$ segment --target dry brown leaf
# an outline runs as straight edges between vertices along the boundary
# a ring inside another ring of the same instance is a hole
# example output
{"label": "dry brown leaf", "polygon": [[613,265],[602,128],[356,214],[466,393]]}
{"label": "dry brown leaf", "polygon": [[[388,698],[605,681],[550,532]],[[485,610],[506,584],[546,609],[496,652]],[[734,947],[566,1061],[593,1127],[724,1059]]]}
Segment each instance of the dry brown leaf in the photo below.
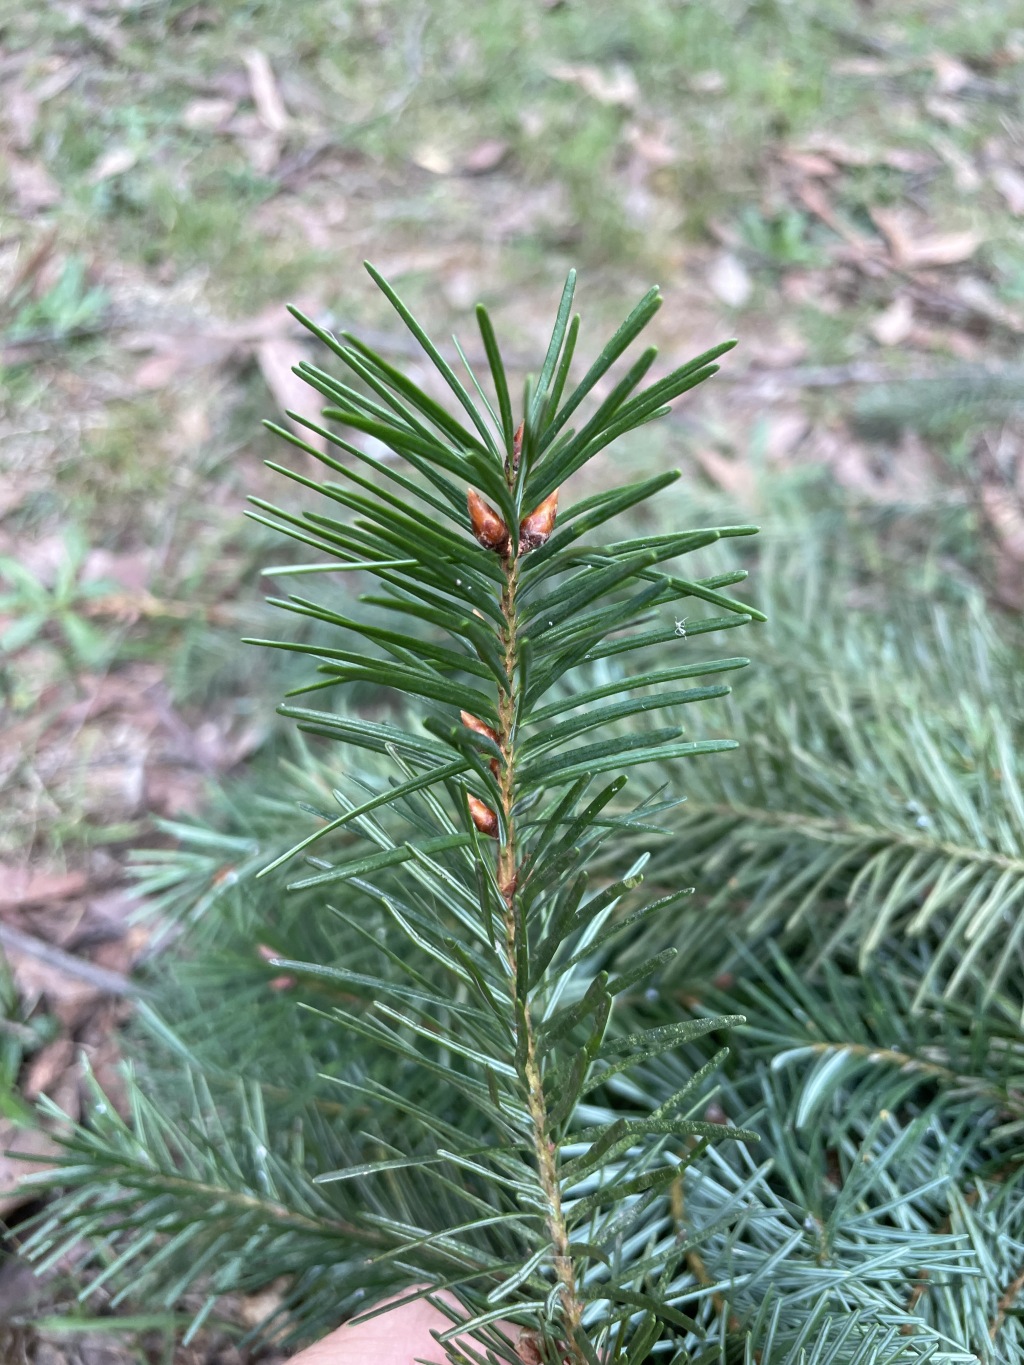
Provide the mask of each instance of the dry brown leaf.
{"label": "dry brown leaf", "polygon": [[[162,387],[179,376],[203,367],[214,367],[233,361],[244,361],[254,355],[257,346],[263,341],[299,340],[291,335],[298,328],[285,315],[280,305],[274,305],[255,316],[232,323],[211,318],[205,328],[198,322],[195,330],[176,333],[158,332],[141,332],[126,334],[122,343],[124,350],[153,353],[135,370],[134,381],[139,387],[154,389]],[[296,300],[296,305],[308,314],[316,314],[319,306],[315,299]],[[302,385],[304,398],[308,399],[309,391]],[[305,352],[295,358],[305,359]]]}
{"label": "dry brown leaf", "polygon": [[1024,217],[1024,174],[1009,165],[998,165],[991,172],[992,183],[1004,200],[1011,214]]}
{"label": "dry brown leaf", "polygon": [[126,552],[118,552],[99,547],[88,552],[81,570],[81,581],[90,583],[105,580],[131,592],[142,592],[148,585],[151,577],[154,554],[148,547]]}
{"label": "dry brown leaf", "polygon": [[27,254],[23,261],[19,252],[18,263],[11,279],[7,283],[7,297],[11,299],[27,285],[33,283],[47,267],[53,256],[58,236],[58,229],[52,228],[45,233],[31,250],[24,244]]}
{"label": "dry brown leaf", "polygon": [[258,176],[269,176],[276,168],[280,159],[283,146],[280,136],[269,131],[254,137],[241,140],[251,168]]}
{"label": "dry brown leaf", "polygon": [[871,241],[847,223],[836,211],[825,187],[817,181],[809,180],[803,182],[797,187],[796,196],[806,209],[821,220],[861,255],[867,255],[871,249]]}
{"label": "dry brown leaf", "polygon": [[983,242],[981,235],[972,229],[921,236],[905,212],[899,209],[881,208],[876,207],[869,210],[871,218],[886,240],[893,262],[898,268],[911,269],[959,264],[969,259]]}
{"label": "dry brown leaf", "polygon": [[[0,1122],[0,1219],[7,1219],[12,1212],[37,1196],[31,1188],[17,1189],[29,1173],[52,1168],[61,1149],[54,1139],[41,1130],[16,1126],[10,1119],[2,1118]],[[7,1155],[8,1151],[22,1153],[27,1159],[23,1160]]]}
{"label": "dry brown leaf", "polygon": [[156,390],[165,387],[179,377],[206,366],[218,366],[246,351],[243,342],[229,330],[220,331],[212,330],[206,333],[199,332],[170,335],[163,333],[136,333],[124,338],[124,349],[128,351],[150,350],[152,354],[139,364],[133,375],[133,383],[141,389]]}
{"label": "dry brown leaf", "polygon": [[792,323],[785,323],[768,333],[759,336],[755,333],[743,341],[743,356],[747,363],[760,369],[785,369],[804,363],[808,357],[808,345],[806,339],[800,335]]}
{"label": "dry brown leaf", "polygon": [[[287,409],[301,410],[309,407],[312,401],[315,409],[314,391],[303,380],[293,373],[292,367],[308,359],[305,348],[299,340],[284,336],[266,338],[257,344],[255,354],[262,375],[275,400],[282,412]],[[319,451],[325,452],[328,444],[325,438],[293,421],[288,419],[298,434]]]}
{"label": "dry brown leaf", "polygon": [[914,313],[912,301],[905,295],[900,294],[889,306],[875,317],[869,326],[870,333],[882,346],[897,346],[909,337],[914,327]]}
{"label": "dry brown leaf", "polygon": [[290,1281],[286,1278],[281,1278],[255,1294],[239,1297],[233,1301],[233,1306],[238,1317],[244,1325],[251,1328],[256,1327],[273,1315],[278,1313],[284,1301],[285,1294],[290,1287]]}
{"label": "dry brown leaf", "polygon": [[166,387],[180,373],[189,367],[189,357],[183,348],[172,348],[154,354],[142,362],[136,369],[132,377],[133,384],[140,389],[153,391]]}
{"label": "dry brown leaf", "polygon": [[694,452],[698,461],[708,478],[729,494],[737,497],[749,493],[751,484],[751,474],[749,468],[737,460],[728,458],[708,447],[696,446]]}
{"label": "dry brown leaf", "polygon": [[10,145],[19,152],[27,152],[31,148],[37,126],[40,106],[38,96],[19,85],[15,85],[5,93],[2,117],[9,134]]}
{"label": "dry brown leaf", "polygon": [[137,153],[126,147],[114,147],[102,154],[93,165],[87,177],[87,184],[96,185],[125,173],[137,164]]}
{"label": "dry brown leaf", "polygon": [[935,165],[935,157],[928,152],[919,149],[903,148],[889,148],[878,154],[877,163],[907,174],[920,174],[931,170]]}
{"label": "dry brown leaf", "polygon": [[606,71],[594,65],[557,63],[549,67],[548,72],[553,78],[564,83],[575,84],[589,96],[604,105],[630,107],[636,104],[639,96],[639,87],[633,71],[624,64],[617,64]]}
{"label": "dry brown leaf", "polygon": [[973,230],[966,230],[932,235],[914,240],[902,263],[911,268],[947,266],[962,263],[970,259],[985,240],[981,234]]}
{"label": "dry brown leaf", "polygon": [[987,519],[998,538],[1002,551],[1019,564],[1024,564],[1024,510],[1015,493],[1004,485],[994,484],[984,484],[981,490],[981,503]]}
{"label": "dry brown leaf", "polygon": [[250,93],[260,119],[267,130],[276,134],[284,133],[289,121],[288,114],[269,60],[265,53],[258,49],[252,49],[242,57],[248,74]]}
{"label": "dry brown leaf", "polygon": [[659,170],[675,164],[678,156],[677,150],[671,139],[671,133],[666,124],[650,128],[643,128],[633,123],[626,131],[626,138],[634,154],[650,172]]}
{"label": "dry brown leaf", "polygon": [[193,131],[221,130],[236,112],[237,104],[233,99],[219,97],[195,98],[182,110],[181,121],[183,126]]}
{"label": "dry brown leaf", "polygon": [[451,154],[443,148],[433,143],[423,143],[413,151],[411,158],[414,164],[434,175],[444,176],[450,174],[454,167],[454,160]]}
{"label": "dry brown leaf", "polygon": [[81,896],[90,886],[90,875],[85,871],[76,871],[63,873],[39,871],[0,864],[0,912],[47,906]]}
{"label": "dry brown leaf", "polygon": [[[69,88],[85,67],[85,63],[79,59],[72,60],[56,58],[51,70],[35,87],[34,93],[40,104],[44,104]],[[53,63],[47,62],[48,68]]]}
{"label": "dry brown leaf", "polygon": [[925,108],[928,114],[936,120],[949,126],[962,129],[969,126],[970,118],[965,108],[954,100],[937,95],[931,95],[925,101]]}
{"label": "dry brown leaf", "polygon": [[42,1048],[33,1058],[27,1069],[21,1088],[26,1099],[33,1102],[45,1093],[52,1096],[57,1084],[68,1070],[76,1067],[76,1045],[69,1037],[63,1036],[56,1039]]}
{"label": "dry brown leaf", "polygon": [[7,165],[7,179],[16,207],[21,213],[29,215],[53,207],[60,202],[62,195],[59,185],[41,162],[10,156]]}
{"label": "dry brown leaf", "polygon": [[930,55],[928,61],[935,75],[935,88],[941,95],[955,95],[971,82],[974,78],[973,72],[963,63],[946,52],[938,51]]}
{"label": "dry brown leaf", "polygon": [[5,945],[4,951],[10,965],[19,995],[29,1007],[43,997],[48,1001],[51,1010],[68,1031],[76,1028],[102,997],[103,993],[98,987],[13,946]]}
{"label": "dry brown leaf", "polygon": [[466,154],[461,163],[460,168],[465,174],[476,175],[486,174],[498,168],[509,153],[509,143],[503,139],[489,138],[481,141]]}
{"label": "dry brown leaf", "polygon": [[802,151],[794,149],[787,149],[780,154],[783,161],[804,176],[824,178],[837,174],[838,166],[834,160],[817,151]]}
{"label": "dry brown leaf", "polygon": [[915,323],[908,338],[910,344],[913,348],[924,352],[933,351],[948,359],[951,356],[969,363],[975,364],[983,362],[990,353],[987,342],[956,327],[933,327]]}
{"label": "dry brown leaf", "polygon": [[252,139],[257,139],[268,136],[267,129],[257,113],[251,110],[242,110],[235,113],[222,131],[238,139],[243,144]]}
{"label": "dry brown leaf", "polygon": [[784,410],[773,413],[767,421],[764,439],[764,453],[770,462],[779,462],[791,455],[806,438],[811,428],[811,424],[806,414],[799,410]]}
{"label": "dry brown leaf", "polygon": [[970,275],[956,280],[956,295],[980,316],[1018,334],[1024,332],[1024,314],[1007,306],[998,296],[989,282],[975,275]]}
{"label": "dry brown leaf", "polygon": [[861,167],[874,164],[876,155],[863,145],[854,145],[835,135],[822,133],[808,138],[801,149],[811,153],[820,153],[839,166]]}
{"label": "dry brown leaf", "polygon": [[936,131],[932,133],[931,141],[933,146],[948,167],[953,177],[954,185],[958,192],[964,194],[972,194],[981,186],[982,178],[975,161],[958,147],[953,140]]}
{"label": "dry brown leaf", "polygon": [[24,478],[4,473],[0,478],[0,523],[16,510],[30,497],[36,496],[41,491],[41,487],[37,484],[28,483]]}
{"label": "dry brown leaf", "polygon": [[825,133],[812,136],[803,143],[797,154],[820,154],[838,166],[858,168],[875,165],[885,165],[907,174],[918,173],[929,170],[935,163],[933,155],[919,149],[903,148],[892,148],[878,149],[859,144],[852,144],[839,136]]}

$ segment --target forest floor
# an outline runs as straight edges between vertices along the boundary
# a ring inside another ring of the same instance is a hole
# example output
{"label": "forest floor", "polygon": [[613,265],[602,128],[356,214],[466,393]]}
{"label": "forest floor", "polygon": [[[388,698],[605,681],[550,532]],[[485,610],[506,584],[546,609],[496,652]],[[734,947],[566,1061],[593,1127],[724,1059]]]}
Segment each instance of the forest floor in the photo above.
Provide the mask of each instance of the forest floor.
{"label": "forest floor", "polygon": [[[472,304],[485,300],[522,372],[538,365],[566,269],[578,266],[584,318],[600,336],[654,280],[667,300],[653,327],[665,370],[730,334],[743,342],[721,374],[629,455],[636,463],[680,462],[749,521],[761,515],[772,478],[825,470],[855,505],[948,505],[962,549],[1002,608],[1024,606],[1024,33],[1017,5],[907,1],[895,8],[822,0],[666,4],[520,0],[466,7],[451,0],[265,0],[237,6],[179,0],[55,0],[45,5],[0,6],[0,768],[0,937],[10,968],[0,979],[0,1147],[51,1156],[53,1142],[34,1109],[41,1094],[77,1116],[83,1054],[106,1087],[115,1087],[133,967],[157,950],[126,871],[130,850],[171,837],[164,822],[200,812],[212,787],[260,762],[274,739],[281,671],[253,661],[238,636],[264,633],[260,567],[281,550],[243,514],[245,494],[278,495],[262,460],[283,455],[259,421],[287,407],[317,411],[290,367],[312,353],[284,307],[290,302],[334,328],[350,327],[433,382],[360,265],[369,257],[440,337],[458,327],[473,358]],[[177,1319],[75,1298],[74,1262],[65,1258],[38,1291],[15,1254],[29,1194],[16,1188],[24,1164],[0,1157],[0,1216],[9,1221],[11,1254],[0,1269],[0,1344],[5,1362],[233,1364],[245,1358],[232,1343],[265,1305],[239,1304],[237,1321],[182,1347]]]}

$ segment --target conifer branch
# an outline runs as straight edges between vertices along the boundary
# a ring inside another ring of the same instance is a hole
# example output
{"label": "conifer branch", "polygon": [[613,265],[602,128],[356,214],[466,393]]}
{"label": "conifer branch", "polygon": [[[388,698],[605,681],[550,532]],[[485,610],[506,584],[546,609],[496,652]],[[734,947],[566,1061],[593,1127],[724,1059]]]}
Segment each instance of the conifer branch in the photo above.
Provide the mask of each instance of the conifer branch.
{"label": "conifer branch", "polygon": [[[500,748],[501,838],[498,855],[497,883],[505,902],[504,923],[508,975],[518,1032],[516,1054],[522,1056],[523,1078],[533,1130],[533,1143],[538,1175],[548,1205],[547,1222],[552,1244],[554,1269],[564,1290],[561,1301],[572,1365],[589,1365],[576,1343],[581,1328],[583,1305],[579,1299],[567,1225],[564,1217],[555,1146],[550,1133],[549,1108],[538,1059],[533,1013],[520,976],[520,962],[526,958],[525,931],[518,893],[520,871],[514,806],[517,780],[518,736],[517,720],[521,701],[516,682],[519,672],[519,617],[517,609],[520,543],[526,551],[534,545],[517,537],[515,543],[507,542],[507,552],[503,558],[504,584],[501,597],[501,639],[508,687],[500,691],[498,706]],[[510,493],[514,493],[515,447],[506,466]],[[549,529],[539,542],[548,538]]]}
{"label": "conifer branch", "polygon": [[[587,869],[614,835],[646,829],[670,801],[620,802],[626,772],[735,748],[733,740],[688,737],[678,711],[729,692],[710,676],[745,667],[745,658],[671,658],[668,668],[632,667],[632,656],[664,643],[665,632],[632,629],[663,608],[693,597],[718,613],[692,626],[694,636],[763,617],[726,590],[746,576],[734,569],[707,578],[665,570],[669,562],[755,527],[733,526],[592,544],[603,523],[656,495],[676,477],[671,473],[595,493],[558,512],[563,485],[612,442],[665,413],[670,402],[713,374],[726,342],[642,389],[657,352],[650,346],[595,403],[593,391],[650,321],[662,301],[656,288],[643,297],[573,388],[568,379],[580,323],[570,317],[576,276],[569,274],[537,382],[528,381],[518,431],[501,353],[485,309],[477,310],[495,402],[471,369],[467,388],[389,283],[370,270],[461,411],[458,416],[363,342],[302,320],[350,372],[345,381],[305,363],[296,370],[327,402],[323,425],[295,416],[334,449],[320,449],[271,424],[328,471],[321,479],[272,462],[270,466],[328,509],[298,512],[255,499],[257,520],[317,552],[318,562],[277,568],[329,593],[328,564],[376,583],[361,612],[298,593],[272,601],[303,624],[299,638],[250,642],[315,660],[316,676],[290,689],[289,697],[353,686],[399,694],[405,707],[386,723],[350,709],[283,708],[304,730],[362,752],[367,764],[326,785],[341,813],[315,809],[322,823],[284,848],[275,840],[262,877],[301,858],[313,868],[287,887],[359,944],[357,954],[254,953],[254,971],[287,971],[317,1027],[341,1030],[359,1065],[328,1079],[359,1098],[332,1136],[314,1093],[302,1109],[323,1153],[310,1173],[258,1140],[252,1172],[222,1170],[216,1155],[217,1124],[182,1142],[189,1163],[246,1189],[272,1166],[275,1178],[324,1218],[324,1233],[381,1248],[376,1264],[458,1298],[457,1321],[441,1343],[467,1332],[487,1348],[500,1318],[527,1327],[547,1359],[641,1365],[655,1343],[681,1340],[699,1325],[682,1307],[699,1232],[684,1240],[647,1232],[643,1220],[669,1218],[669,1192],[712,1143],[753,1140],[753,1131],[695,1117],[706,1067],[652,1105],[617,1095],[635,1069],[739,1022],[738,1015],[619,1023],[618,999],[660,975],[675,951],[667,947],[613,975],[594,962],[619,937],[618,904],[638,886],[646,853],[619,879],[588,891]],[[187,1196],[169,1161],[148,1178],[112,1161],[112,1179],[166,1201]],[[262,1133],[266,1077],[251,1058],[250,1105]],[[195,1232],[213,1258],[223,1233],[199,1213]],[[138,1150],[163,1121],[148,1117],[120,1142]],[[156,858],[150,880],[163,896],[172,894]],[[388,447],[386,461],[363,449],[364,437]],[[82,1235],[96,1231],[101,1214],[89,1213]]]}

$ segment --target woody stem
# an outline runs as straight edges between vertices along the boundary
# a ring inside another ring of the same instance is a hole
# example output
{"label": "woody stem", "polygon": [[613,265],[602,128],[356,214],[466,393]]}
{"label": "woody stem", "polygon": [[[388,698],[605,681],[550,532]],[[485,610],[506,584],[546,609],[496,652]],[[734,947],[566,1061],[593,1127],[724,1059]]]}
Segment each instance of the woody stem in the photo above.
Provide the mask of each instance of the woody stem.
{"label": "woody stem", "polygon": [[501,635],[508,686],[499,695],[500,744],[502,751],[500,790],[503,833],[498,855],[498,882],[505,904],[503,917],[509,977],[517,1019],[516,1029],[523,1044],[521,1076],[526,1089],[537,1172],[548,1205],[547,1224],[553,1250],[555,1274],[563,1288],[561,1299],[567,1339],[565,1347],[570,1365],[586,1365],[586,1360],[573,1341],[581,1326],[582,1304],[578,1295],[557,1170],[557,1151],[550,1135],[547,1103],[536,1048],[535,1032],[525,983],[517,980],[518,947],[525,932],[517,888],[519,870],[514,812],[516,749],[518,618],[516,606],[519,560],[514,545],[505,562],[506,578],[501,601],[503,623]]}

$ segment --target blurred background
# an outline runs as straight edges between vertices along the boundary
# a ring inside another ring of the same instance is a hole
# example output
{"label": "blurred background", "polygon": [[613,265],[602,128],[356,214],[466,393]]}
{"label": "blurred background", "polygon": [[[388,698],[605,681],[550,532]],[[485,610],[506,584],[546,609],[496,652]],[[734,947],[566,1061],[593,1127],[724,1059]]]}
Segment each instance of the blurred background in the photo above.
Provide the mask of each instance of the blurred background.
{"label": "blurred background", "polygon": [[[259,424],[288,406],[315,415],[315,397],[290,371],[313,352],[284,308],[289,301],[328,326],[353,328],[429,386],[434,380],[360,265],[367,257],[395,284],[435,336],[458,332],[471,358],[479,352],[471,306],[483,299],[520,374],[539,364],[566,269],[578,267],[584,343],[592,351],[649,284],[660,283],[667,301],[652,327],[664,371],[731,334],[742,341],[719,375],[641,439],[604,455],[600,477],[672,461],[688,476],[666,515],[692,518],[697,508],[764,525],[781,544],[801,509],[824,507],[864,532],[858,561],[931,596],[977,593],[1001,632],[1013,633],[1024,596],[1024,19],[1018,4],[812,0],[490,0],[470,6],[449,0],[86,0],[19,5],[0,6],[0,657],[0,928],[13,972],[3,983],[5,1012],[35,1033],[6,1032],[0,1127],[22,1125],[43,1090],[76,1111],[79,1049],[111,1086],[121,1005],[101,971],[123,974],[151,944],[124,873],[127,851],[161,837],[153,821],[200,813],[212,789],[272,751],[281,670],[236,643],[244,633],[266,633],[260,566],[289,556],[243,514],[245,495],[282,496],[262,461],[287,455]],[[872,589],[865,570],[846,599],[854,609]]]}

